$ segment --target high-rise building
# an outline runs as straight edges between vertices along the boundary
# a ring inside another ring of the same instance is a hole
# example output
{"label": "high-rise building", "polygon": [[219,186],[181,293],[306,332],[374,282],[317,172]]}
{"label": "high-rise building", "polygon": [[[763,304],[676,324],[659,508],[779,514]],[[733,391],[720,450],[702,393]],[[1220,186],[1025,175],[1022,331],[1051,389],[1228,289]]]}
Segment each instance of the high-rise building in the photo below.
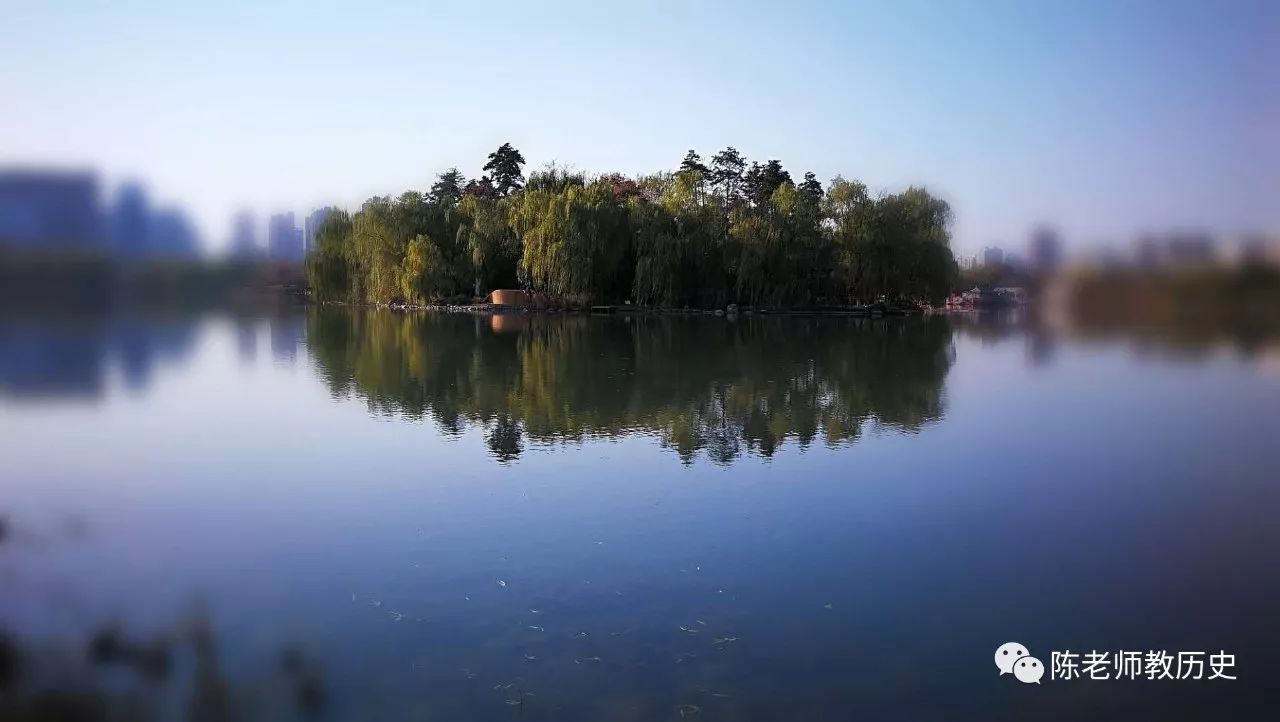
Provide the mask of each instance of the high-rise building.
{"label": "high-rise building", "polygon": [[316,237],[320,227],[328,217],[335,210],[331,207],[323,207],[313,211],[304,221],[304,255],[309,255],[315,249]]}
{"label": "high-rise building", "polygon": [[1061,265],[1062,255],[1060,238],[1055,230],[1046,226],[1042,226],[1032,231],[1029,246],[1029,255],[1032,268],[1040,273],[1050,273],[1054,271]]}
{"label": "high-rise building", "polygon": [[121,185],[117,191],[115,201],[108,211],[110,240],[113,252],[121,259],[132,260],[163,258],[183,258],[198,255],[199,242],[195,228],[184,211],[176,207],[153,208],[148,198],[146,190],[140,183],[131,181]]}
{"label": "high-rise building", "polygon": [[115,200],[109,211],[109,231],[112,250],[119,258],[136,259],[146,256],[150,250],[152,225],[148,198],[143,186],[136,182],[126,182],[117,189]]}
{"label": "high-rise building", "polygon": [[271,260],[283,262],[295,262],[302,259],[302,231],[297,228],[293,211],[271,216],[269,221],[267,245],[268,255]]}
{"label": "high-rise building", "polygon": [[0,171],[0,244],[43,250],[99,246],[102,240],[102,216],[99,204],[97,176],[92,173],[13,169]]}
{"label": "high-rise building", "polygon": [[262,249],[259,243],[253,216],[249,211],[241,211],[233,218],[231,234],[229,244],[229,254],[234,258],[242,260],[254,259],[261,256]]}
{"label": "high-rise building", "polygon": [[996,266],[1003,265],[1004,261],[1004,252],[999,246],[991,246],[984,248],[982,256],[983,264],[987,266]]}
{"label": "high-rise building", "polygon": [[156,211],[150,220],[150,245],[147,251],[147,256],[153,258],[189,258],[198,254],[200,244],[196,230],[183,210],[173,207],[167,207]]}

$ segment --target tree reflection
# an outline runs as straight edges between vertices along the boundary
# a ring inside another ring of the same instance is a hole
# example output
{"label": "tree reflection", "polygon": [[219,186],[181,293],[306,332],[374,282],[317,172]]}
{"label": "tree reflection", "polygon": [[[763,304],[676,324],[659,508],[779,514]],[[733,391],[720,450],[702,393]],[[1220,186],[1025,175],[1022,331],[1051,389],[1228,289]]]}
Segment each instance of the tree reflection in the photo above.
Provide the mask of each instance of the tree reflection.
{"label": "tree reflection", "polygon": [[311,356],[334,395],[363,397],[375,413],[431,419],[447,433],[459,433],[470,426],[483,427],[488,448],[503,463],[519,457],[526,439],[539,443],[575,443],[589,438],[652,434],[688,464],[702,451],[714,462],[728,465],[745,451],[769,458],[790,439],[803,448],[819,439],[832,446],[857,440],[869,423],[911,432],[941,417],[943,382],[952,362],[951,329],[946,319],[746,318],[735,322],[703,317],[480,316],[457,314],[403,314],[324,307],[311,310],[306,339]]}

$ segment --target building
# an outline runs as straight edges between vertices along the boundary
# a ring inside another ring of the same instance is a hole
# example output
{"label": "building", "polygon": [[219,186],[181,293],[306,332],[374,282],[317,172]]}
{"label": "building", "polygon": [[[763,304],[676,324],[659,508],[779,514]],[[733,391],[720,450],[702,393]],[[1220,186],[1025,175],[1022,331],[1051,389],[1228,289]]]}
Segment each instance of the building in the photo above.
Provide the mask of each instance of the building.
{"label": "building", "polygon": [[54,250],[99,247],[103,241],[102,215],[100,211],[98,181],[94,173],[22,169],[0,170],[0,245],[40,250]]}
{"label": "building", "polygon": [[149,246],[147,250],[147,258],[192,258],[199,254],[200,241],[194,226],[184,211],[175,207],[166,207],[152,214],[150,221]]}
{"label": "building", "polygon": [[297,228],[293,211],[274,215],[270,219],[268,226],[267,251],[269,258],[274,261],[283,262],[297,262],[303,259],[303,234],[301,229]]}
{"label": "building", "polygon": [[126,182],[117,189],[115,201],[108,212],[108,221],[111,249],[118,257],[126,259],[137,259],[147,256],[151,247],[151,237],[152,226],[149,203],[146,192],[141,184],[134,182]]}
{"label": "building", "polygon": [[152,208],[145,187],[133,181],[122,184],[117,190],[115,200],[107,212],[110,244],[115,257],[125,260],[139,260],[189,258],[198,255],[200,243],[195,228],[184,211],[177,207]]}
{"label": "building", "polygon": [[1135,241],[1134,258],[1136,265],[1142,268],[1151,269],[1167,266],[1192,266],[1213,264],[1219,260],[1217,243],[1209,233],[1179,231],[1162,234],[1144,234]]}
{"label": "building", "polygon": [[1162,253],[1160,241],[1157,237],[1151,234],[1143,234],[1136,239],[1134,246],[1134,259],[1137,266],[1143,269],[1154,269],[1162,263]]}
{"label": "building", "polygon": [[253,216],[249,211],[241,211],[233,218],[230,241],[228,245],[230,257],[240,260],[249,260],[259,258],[262,254],[262,249],[259,243]]}
{"label": "building", "polygon": [[335,209],[331,207],[325,207],[314,210],[304,221],[304,255],[310,255],[315,248],[317,235],[320,228],[324,222]]}
{"label": "building", "polygon": [[1171,234],[1167,240],[1167,255],[1170,262],[1177,265],[1206,265],[1217,261],[1217,250],[1213,237],[1203,232],[1179,232]]}
{"label": "building", "polygon": [[1032,231],[1028,251],[1031,268],[1040,273],[1051,273],[1057,270],[1062,264],[1062,258],[1061,241],[1056,231],[1047,227],[1040,227]]}
{"label": "building", "polygon": [[999,246],[992,246],[984,248],[982,255],[983,265],[988,266],[999,266],[1004,264],[1004,252]]}

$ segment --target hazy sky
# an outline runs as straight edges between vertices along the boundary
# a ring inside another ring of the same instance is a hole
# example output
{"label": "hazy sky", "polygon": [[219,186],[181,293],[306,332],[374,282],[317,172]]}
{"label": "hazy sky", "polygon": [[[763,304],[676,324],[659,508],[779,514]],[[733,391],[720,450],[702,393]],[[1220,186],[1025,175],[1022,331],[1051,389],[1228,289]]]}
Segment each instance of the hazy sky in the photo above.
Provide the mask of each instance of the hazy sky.
{"label": "hazy sky", "polygon": [[453,165],[474,176],[493,147],[511,140],[535,167],[553,159],[587,171],[647,172],[673,168],[689,147],[707,156],[730,144],[755,161],[778,157],[796,178],[809,169],[825,180],[839,173],[888,191],[921,183],[952,201],[956,251],[967,255],[992,242],[1019,250],[1032,223],[1053,221],[1073,248],[1128,241],[1137,230],[1176,227],[1280,232],[1280,2],[992,1],[768,3],[432,2],[70,2],[5,0],[0,32],[0,161],[97,167],[109,182],[133,176],[147,181],[160,200],[180,202],[194,214],[211,248],[223,247],[233,211],[306,210],[323,202],[355,207],[365,196],[428,187],[435,173]]}

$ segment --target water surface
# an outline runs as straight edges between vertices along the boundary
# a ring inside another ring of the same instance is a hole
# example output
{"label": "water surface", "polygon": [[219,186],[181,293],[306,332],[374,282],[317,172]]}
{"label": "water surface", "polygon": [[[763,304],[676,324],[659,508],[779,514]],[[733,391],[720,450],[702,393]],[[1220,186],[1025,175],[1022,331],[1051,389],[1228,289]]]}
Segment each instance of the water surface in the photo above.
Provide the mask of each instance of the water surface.
{"label": "water surface", "polygon": [[[1216,711],[1263,717],[1277,665],[1280,542],[1277,425],[1280,385],[1275,352],[1264,347],[1090,338],[1003,322],[953,318],[867,319],[476,316],[316,309],[269,314],[157,315],[7,319],[0,325],[0,626],[23,660],[8,699],[40,689],[96,689],[144,696],[156,717],[187,715],[213,668],[235,718],[416,719],[905,719],[1202,718]],[[997,675],[991,653],[1011,639],[1047,659],[1051,650],[1223,650],[1237,655],[1236,681],[1056,681],[1027,686]],[[173,646],[173,662],[160,683],[85,662],[84,646],[106,626],[126,638]],[[208,620],[210,643],[198,654],[185,645],[193,619]]]}

